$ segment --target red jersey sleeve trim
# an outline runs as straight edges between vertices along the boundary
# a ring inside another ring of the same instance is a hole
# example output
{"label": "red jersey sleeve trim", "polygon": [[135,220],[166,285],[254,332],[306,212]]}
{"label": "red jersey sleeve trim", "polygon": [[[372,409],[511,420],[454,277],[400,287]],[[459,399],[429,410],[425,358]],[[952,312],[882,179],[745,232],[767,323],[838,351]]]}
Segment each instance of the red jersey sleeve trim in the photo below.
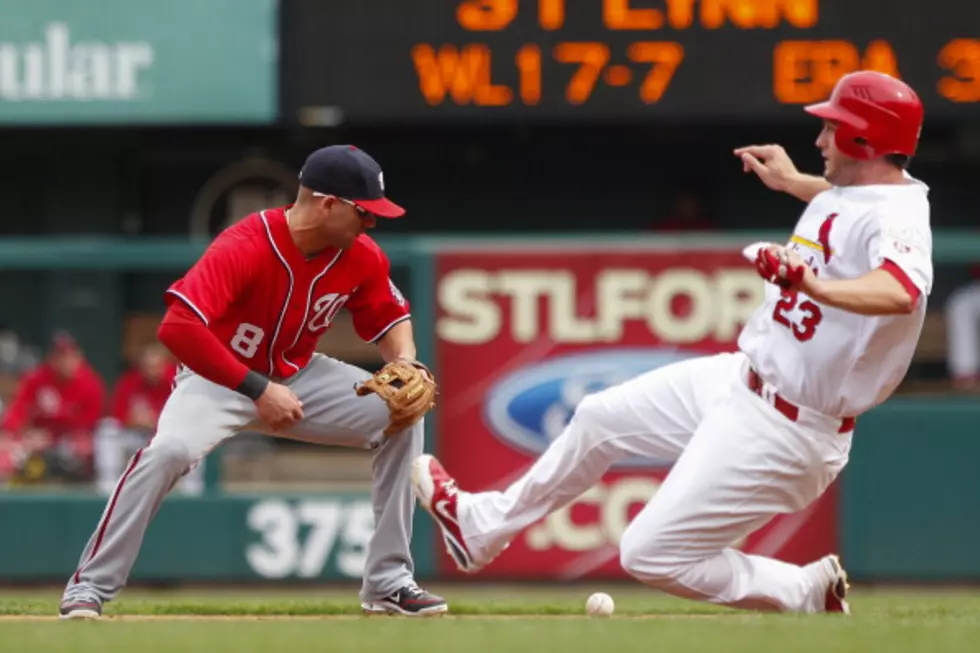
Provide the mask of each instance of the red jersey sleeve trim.
{"label": "red jersey sleeve trim", "polygon": [[921,295],[921,291],[915,284],[904,270],[890,259],[886,259],[879,268],[891,274],[903,287],[909,295],[912,300],[913,309],[917,305]]}
{"label": "red jersey sleeve trim", "polygon": [[405,314],[394,320],[386,326],[375,336],[367,341],[370,343],[375,343],[382,338],[395,326],[400,323],[410,319],[411,314]]}
{"label": "red jersey sleeve trim", "polygon": [[209,320],[202,310],[195,305],[188,297],[178,291],[171,289],[166,292],[173,295],[182,301],[192,310],[196,313],[199,318],[203,321],[205,325],[209,325]]}

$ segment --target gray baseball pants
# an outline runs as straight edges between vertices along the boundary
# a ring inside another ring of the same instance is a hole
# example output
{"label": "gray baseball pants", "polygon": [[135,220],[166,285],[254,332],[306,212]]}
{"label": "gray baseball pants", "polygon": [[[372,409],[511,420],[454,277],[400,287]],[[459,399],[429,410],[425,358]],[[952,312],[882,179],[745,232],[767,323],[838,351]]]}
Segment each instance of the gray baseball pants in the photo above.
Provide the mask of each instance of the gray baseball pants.
{"label": "gray baseball pants", "polygon": [[[78,569],[70,578],[63,597],[67,600],[96,595],[104,602],[113,599],[124,587],[138,555],[146,529],[161,504],[178,480],[218,445],[244,430],[270,433],[268,427],[258,421],[256,407],[250,399],[183,369],[161,414],[157,432],[148,445],[133,456],[109,498],[102,517],[82,553]],[[376,527],[368,545],[361,597],[364,602],[388,596],[412,580],[414,569],[410,548],[415,502],[410,483],[411,462],[423,451],[423,422],[390,438],[381,434],[390,419],[387,405],[375,394],[357,398],[352,387],[370,377],[367,371],[317,353],[309,365],[285,382],[303,403],[304,419],[286,432],[269,434],[307,442],[374,450],[372,497]]]}

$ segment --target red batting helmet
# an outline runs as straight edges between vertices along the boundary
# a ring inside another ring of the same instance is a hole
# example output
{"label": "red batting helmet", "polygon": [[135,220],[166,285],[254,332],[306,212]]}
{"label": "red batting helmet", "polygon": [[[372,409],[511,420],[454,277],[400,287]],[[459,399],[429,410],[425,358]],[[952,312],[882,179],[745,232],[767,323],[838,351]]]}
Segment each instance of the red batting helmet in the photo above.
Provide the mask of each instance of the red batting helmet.
{"label": "red batting helmet", "polygon": [[828,101],[806,106],[805,112],[839,123],[834,138],[838,149],[847,156],[861,160],[869,160],[889,154],[913,155],[917,146],[923,119],[923,107],[916,93],[901,80],[878,72],[860,71],[845,75],[838,80]]}

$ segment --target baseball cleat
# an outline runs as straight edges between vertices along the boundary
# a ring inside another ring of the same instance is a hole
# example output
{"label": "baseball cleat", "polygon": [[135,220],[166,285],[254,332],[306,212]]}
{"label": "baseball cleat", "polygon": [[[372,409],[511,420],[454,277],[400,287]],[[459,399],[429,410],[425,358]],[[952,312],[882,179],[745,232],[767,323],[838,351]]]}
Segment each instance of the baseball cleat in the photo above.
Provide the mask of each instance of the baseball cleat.
{"label": "baseball cleat", "polygon": [[433,456],[425,454],[415,458],[412,469],[412,483],[414,491],[421,504],[432,516],[440,527],[446,549],[460,571],[473,574],[481,568],[476,564],[465,543],[457,517],[459,491],[456,482]]}
{"label": "baseball cleat", "polygon": [[826,612],[842,613],[847,615],[851,614],[849,605],[846,598],[849,588],[847,573],[844,569],[838,555],[830,555],[822,559],[831,576],[831,583],[826,591],[825,608]]}
{"label": "baseball cleat", "polygon": [[442,598],[426,591],[413,584],[409,584],[389,596],[371,601],[362,603],[362,609],[365,614],[374,615],[386,614],[391,615],[400,615],[412,617],[426,617],[442,615],[449,611],[447,602]]}
{"label": "baseball cleat", "polygon": [[102,603],[97,599],[89,599],[71,600],[70,599],[62,602],[59,609],[59,619],[83,619],[90,620],[99,619],[102,614]]}

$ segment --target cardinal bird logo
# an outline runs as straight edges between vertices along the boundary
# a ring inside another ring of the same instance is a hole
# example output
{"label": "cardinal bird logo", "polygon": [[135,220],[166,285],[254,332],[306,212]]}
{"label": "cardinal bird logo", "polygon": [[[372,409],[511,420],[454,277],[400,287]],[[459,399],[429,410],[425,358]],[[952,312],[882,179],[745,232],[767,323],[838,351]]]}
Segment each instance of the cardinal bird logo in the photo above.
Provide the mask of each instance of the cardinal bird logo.
{"label": "cardinal bird logo", "polygon": [[823,248],[824,260],[825,264],[829,263],[832,255],[830,243],[830,234],[834,220],[838,217],[838,213],[835,212],[828,215],[818,230],[818,241]]}

